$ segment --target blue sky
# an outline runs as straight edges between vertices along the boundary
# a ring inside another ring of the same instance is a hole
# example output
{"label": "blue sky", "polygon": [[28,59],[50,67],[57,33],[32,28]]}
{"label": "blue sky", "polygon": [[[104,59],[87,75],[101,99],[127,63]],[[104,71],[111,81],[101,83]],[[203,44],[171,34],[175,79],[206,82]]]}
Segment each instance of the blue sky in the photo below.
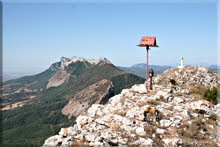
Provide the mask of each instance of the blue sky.
{"label": "blue sky", "polygon": [[107,57],[113,64],[123,66],[131,66],[132,64],[145,62],[146,54],[145,49],[136,46],[142,36],[148,35],[157,37],[157,42],[160,48],[152,48],[149,53],[149,60],[150,64],[165,65],[177,65],[181,56],[185,58],[186,64],[217,64],[217,6],[216,1],[204,1],[193,3],[174,2],[162,3],[137,3],[133,2],[113,3],[104,3],[98,2],[90,3],[86,2],[80,3],[75,1],[66,3],[54,3],[50,2],[46,3],[4,3],[3,8],[3,70],[8,71],[31,71],[38,72],[47,68],[53,63],[59,61],[62,56],[68,57],[77,56],[88,58],[92,58]]}

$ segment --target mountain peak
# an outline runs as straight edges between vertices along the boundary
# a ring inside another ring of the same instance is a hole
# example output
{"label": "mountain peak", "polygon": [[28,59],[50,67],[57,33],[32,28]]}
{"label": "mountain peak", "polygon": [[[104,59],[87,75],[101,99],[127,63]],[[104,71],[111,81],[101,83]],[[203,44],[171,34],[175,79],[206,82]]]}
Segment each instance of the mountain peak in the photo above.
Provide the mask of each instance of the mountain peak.
{"label": "mountain peak", "polygon": [[61,69],[62,69],[70,64],[78,61],[83,62],[89,62],[91,64],[95,65],[100,63],[105,64],[112,64],[107,58],[91,59],[81,58],[83,57],[81,57],[74,56],[70,58],[62,57],[61,58]]}

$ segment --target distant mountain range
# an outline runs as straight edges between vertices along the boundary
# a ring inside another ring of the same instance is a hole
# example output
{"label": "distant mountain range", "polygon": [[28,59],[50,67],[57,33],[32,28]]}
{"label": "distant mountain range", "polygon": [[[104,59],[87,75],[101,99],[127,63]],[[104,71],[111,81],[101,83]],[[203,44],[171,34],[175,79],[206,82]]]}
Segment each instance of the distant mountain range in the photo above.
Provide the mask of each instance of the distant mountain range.
{"label": "distant mountain range", "polygon": [[114,65],[108,60],[106,58],[93,60],[76,57],[68,58],[62,57],[60,61],[51,65],[50,68],[41,73],[35,75],[22,77],[18,79],[11,80],[4,82],[4,87],[0,90],[4,93],[1,98],[2,104],[0,108],[4,116],[2,122],[3,143],[7,145],[42,145],[44,140],[48,137],[57,133],[60,129],[60,128],[74,123],[77,116],[85,112],[92,104],[97,103],[105,104],[110,97],[121,92],[122,89],[129,88],[135,84],[144,83],[145,79],[129,73],[126,73]]}
{"label": "distant mountain range", "polygon": [[207,68],[210,70],[217,73],[220,73],[220,66],[215,65],[211,65]]}
{"label": "distant mountain range", "polygon": [[[130,73],[134,74],[143,78],[145,78],[146,72],[146,64],[144,63],[138,63],[140,64],[135,64],[130,67],[125,67],[119,66],[117,67],[124,71],[128,73]],[[153,68],[152,69],[154,70],[155,74],[156,75],[161,73],[168,69],[172,68],[171,66],[167,66],[153,65],[149,65],[149,69]]]}
{"label": "distant mountain range", "polygon": [[[131,73],[135,75],[139,76],[143,78],[147,78],[145,77],[146,73],[146,64],[144,63],[138,63],[140,64],[135,64],[130,67],[125,67],[119,66],[117,67],[124,71],[128,73]],[[172,66],[160,65],[149,65],[149,69],[151,69],[151,67],[154,71],[156,75],[161,73],[164,72],[164,71],[169,69],[173,67]],[[220,73],[220,66],[215,65],[211,65],[207,67],[210,71],[218,73]]]}
{"label": "distant mountain range", "polygon": [[22,77],[29,74],[25,73],[17,72],[4,72],[3,75],[2,79],[3,81],[4,82],[9,80],[16,79]]}

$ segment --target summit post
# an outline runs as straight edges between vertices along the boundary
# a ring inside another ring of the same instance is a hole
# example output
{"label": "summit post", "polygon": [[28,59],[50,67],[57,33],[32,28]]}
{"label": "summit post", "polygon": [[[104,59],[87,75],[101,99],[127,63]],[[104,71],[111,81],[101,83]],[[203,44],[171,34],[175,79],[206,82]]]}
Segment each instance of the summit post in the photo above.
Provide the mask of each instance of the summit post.
{"label": "summit post", "polygon": [[148,52],[151,46],[152,47],[159,47],[156,43],[156,37],[152,36],[143,36],[140,41],[138,45],[140,47],[146,47],[146,88],[148,92],[148,80],[149,76],[148,61]]}

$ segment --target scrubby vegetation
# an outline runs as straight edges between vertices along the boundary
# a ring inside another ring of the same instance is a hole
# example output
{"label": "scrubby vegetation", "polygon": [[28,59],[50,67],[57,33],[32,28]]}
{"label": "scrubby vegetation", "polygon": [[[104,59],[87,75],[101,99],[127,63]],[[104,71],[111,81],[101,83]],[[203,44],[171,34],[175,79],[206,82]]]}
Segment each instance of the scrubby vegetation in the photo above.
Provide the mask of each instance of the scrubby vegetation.
{"label": "scrubby vegetation", "polygon": [[43,144],[44,139],[56,133],[61,129],[59,128],[72,124],[72,120],[68,120],[66,117],[61,114],[61,110],[67,102],[63,97],[63,96],[58,93],[55,88],[49,90],[40,97],[32,102],[32,104],[28,105],[9,111],[3,111],[2,130],[3,135],[2,136],[2,143],[7,146],[10,145],[34,145],[38,146]]}
{"label": "scrubby vegetation", "polygon": [[206,90],[205,94],[204,95],[204,99],[205,99],[211,102],[216,105],[216,104],[220,103],[220,96],[218,92],[220,92],[220,85],[217,86],[219,87],[215,87],[210,90],[211,89]]}
{"label": "scrubby vegetation", "polygon": [[[52,87],[46,90],[46,86],[50,77],[55,73],[54,68],[60,65],[54,65],[46,71],[40,74],[33,76],[25,77],[15,80],[8,81],[8,82],[4,84],[16,83],[20,83],[19,87],[23,87],[30,84],[32,89],[39,89],[42,87],[44,90],[35,98],[27,105],[22,106],[24,107],[19,107],[12,110],[2,112],[2,137],[0,142],[8,146],[12,145],[15,146],[25,146],[23,145],[32,146],[30,145],[38,146],[42,145],[45,139],[59,132],[60,128],[72,125],[74,124],[74,119],[70,120],[65,116],[61,113],[62,109],[68,102],[68,98],[74,96],[78,92],[83,89],[96,82],[103,79],[107,79],[112,81],[114,85],[114,93],[116,94],[120,93],[122,89],[130,87],[137,83],[142,83],[145,81],[141,78],[130,74],[126,74],[111,64],[105,64],[97,66],[92,65],[88,63],[76,62],[73,64],[69,65],[67,71],[72,71],[69,81],[57,87]],[[19,101],[17,98],[13,100]]]}

